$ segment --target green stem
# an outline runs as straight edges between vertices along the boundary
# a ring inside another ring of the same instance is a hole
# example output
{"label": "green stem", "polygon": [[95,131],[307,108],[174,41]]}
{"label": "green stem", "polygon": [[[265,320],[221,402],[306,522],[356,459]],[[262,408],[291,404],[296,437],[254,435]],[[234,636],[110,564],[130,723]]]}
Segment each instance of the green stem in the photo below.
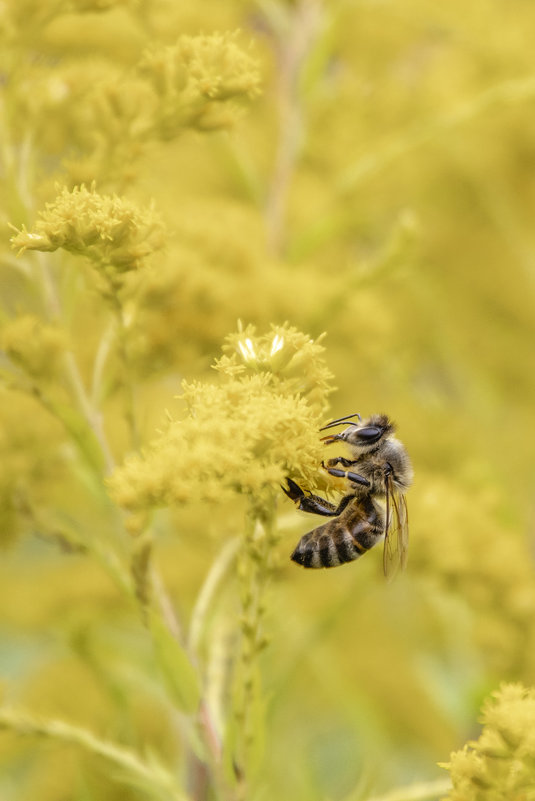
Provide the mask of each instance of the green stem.
{"label": "green stem", "polygon": [[128,333],[124,315],[124,310],[118,295],[119,288],[114,285],[110,279],[110,290],[109,297],[115,314],[117,325],[117,333],[118,353],[122,364],[123,372],[123,387],[125,395],[125,415],[130,435],[131,447],[135,450],[139,450],[140,444],[140,436],[137,422],[135,398],[131,361],[127,345]]}
{"label": "green stem", "polygon": [[[64,358],[64,374],[82,416],[95,437],[98,443],[104,459],[106,474],[111,473],[116,466],[103,428],[101,415],[91,402],[86,391],[76,359],[72,351],[66,351]],[[47,309],[51,319],[62,319],[63,315],[58,293],[47,261],[46,254],[37,253],[40,280]]]}
{"label": "green stem", "polygon": [[106,473],[110,474],[113,470],[115,466],[115,462],[105,435],[102,423],[102,416],[91,404],[86,393],[74,355],[71,350],[65,354],[65,362],[66,372],[69,382],[82,414],[96,438],[102,451],[105,463]]}
{"label": "green stem", "polygon": [[80,454],[90,471],[92,477],[99,477],[98,490],[103,491],[100,479],[102,464],[100,456],[100,451],[89,442],[85,432],[85,425],[71,413],[67,414],[64,408],[47,395],[41,388],[32,382],[25,376],[10,375],[9,377],[4,376],[4,383],[5,387],[14,391],[18,391],[31,396],[55,419],[59,422],[67,434],[77,446]]}
{"label": "green stem", "polygon": [[213,564],[204,582],[194,607],[191,618],[189,640],[190,649],[194,653],[198,652],[202,637],[206,630],[206,623],[209,612],[213,606],[214,600],[222,586],[234,567],[240,542],[238,537],[227,543]]}
{"label": "green stem", "polygon": [[31,172],[33,149],[33,135],[31,130],[26,132],[22,140],[19,152],[20,153],[18,166],[17,179],[17,185],[19,192],[20,200],[28,211],[32,210],[33,205],[30,187],[30,181],[29,177]]}
{"label": "green stem", "polygon": [[[199,593],[191,618],[189,641],[189,650],[194,658],[198,656],[203,636],[207,634],[208,618],[215,604],[215,600],[227,579],[233,575],[240,541],[238,538],[227,543],[212,566]],[[210,765],[201,764],[192,752],[189,758],[189,775],[203,778],[203,781],[197,782],[197,791],[192,793],[196,799],[205,797],[210,777],[222,797],[231,797],[222,768],[222,746],[221,735],[215,722],[209,700],[209,693],[206,687],[201,701],[198,714],[198,723],[210,760]]]}
{"label": "green stem", "polygon": [[274,525],[274,509],[266,513],[249,517],[241,553],[238,559],[238,574],[240,579],[242,611],[241,620],[241,652],[236,668],[236,679],[234,705],[234,724],[235,728],[233,761],[238,783],[239,797],[247,798],[250,781],[257,768],[261,755],[263,739],[263,721],[261,683],[258,656],[267,643],[263,628],[265,609],[265,590],[271,571],[271,555],[276,539]]}
{"label": "green stem", "polygon": [[300,0],[290,13],[289,26],[272,26],[278,45],[279,66],[277,89],[278,133],[272,177],[267,196],[265,214],[269,246],[272,253],[279,254],[284,244],[287,204],[291,183],[303,138],[303,105],[299,86],[301,72],[317,36],[321,14],[321,7],[317,0]]}
{"label": "green stem", "polygon": [[182,632],[182,627],[179,620],[162,578],[156,567],[151,562],[150,569],[150,573],[151,583],[157,602],[159,613],[162,620],[172,635],[179,641],[183,639]]}
{"label": "green stem", "polygon": [[[417,783],[401,788],[396,789],[380,796],[375,796],[366,800],[368,801],[435,801],[451,790],[451,782],[449,778],[442,778],[429,782]],[[352,801],[350,798],[345,801]]]}
{"label": "green stem", "polygon": [[102,390],[104,370],[111,348],[113,337],[113,324],[111,323],[101,337],[93,365],[93,371],[92,375],[90,396],[92,405],[97,408],[99,403]]}

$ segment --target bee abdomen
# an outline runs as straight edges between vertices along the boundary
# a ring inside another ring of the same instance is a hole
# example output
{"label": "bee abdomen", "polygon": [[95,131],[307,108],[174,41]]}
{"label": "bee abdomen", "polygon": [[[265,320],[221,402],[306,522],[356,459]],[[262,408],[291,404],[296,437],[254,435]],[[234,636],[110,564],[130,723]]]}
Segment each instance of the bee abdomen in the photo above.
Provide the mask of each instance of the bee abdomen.
{"label": "bee abdomen", "polygon": [[310,532],[302,537],[292,555],[291,559],[306,568],[324,568],[335,567],[347,562],[353,561],[363,554],[367,548],[357,545],[355,541],[347,529],[337,531],[335,536],[325,532],[318,537],[316,531]]}

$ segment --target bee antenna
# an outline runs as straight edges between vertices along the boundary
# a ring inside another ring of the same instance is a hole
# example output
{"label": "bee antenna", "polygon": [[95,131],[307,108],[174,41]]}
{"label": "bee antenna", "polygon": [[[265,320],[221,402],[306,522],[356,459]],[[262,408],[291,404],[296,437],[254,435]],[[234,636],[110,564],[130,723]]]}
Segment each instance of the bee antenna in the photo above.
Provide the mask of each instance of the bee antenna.
{"label": "bee antenna", "polygon": [[359,425],[358,423],[349,421],[341,421],[337,422],[332,422],[318,430],[322,431],[336,426],[343,425],[348,425],[348,426],[352,425],[356,427],[360,426]]}
{"label": "bee antenna", "polygon": [[353,417],[358,417],[360,423],[362,419],[360,413],[354,413],[334,420],[330,422],[319,430],[321,431],[334,426],[343,424],[347,423],[349,425],[353,425],[357,426],[359,424],[352,422],[347,422]]}

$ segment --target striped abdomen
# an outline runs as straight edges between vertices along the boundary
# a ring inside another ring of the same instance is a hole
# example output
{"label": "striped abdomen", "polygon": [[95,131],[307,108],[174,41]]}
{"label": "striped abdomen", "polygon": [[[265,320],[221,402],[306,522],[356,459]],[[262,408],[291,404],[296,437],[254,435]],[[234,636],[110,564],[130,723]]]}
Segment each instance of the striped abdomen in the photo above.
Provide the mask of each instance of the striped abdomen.
{"label": "striped abdomen", "polygon": [[307,568],[335,567],[358,558],[380,540],[384,532],[384,522],[380,511],[369,495],[354,500],[339,516],[318,527],[302,537],[290,559]]}

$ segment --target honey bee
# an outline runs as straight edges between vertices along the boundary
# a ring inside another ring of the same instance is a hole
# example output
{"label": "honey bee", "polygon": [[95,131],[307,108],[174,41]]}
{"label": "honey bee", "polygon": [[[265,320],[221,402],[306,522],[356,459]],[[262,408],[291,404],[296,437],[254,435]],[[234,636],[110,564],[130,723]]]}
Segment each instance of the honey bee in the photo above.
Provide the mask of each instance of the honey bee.
{"label": "honey bee", "polygon": [[[384,538],[383,565],[385,576],[389,579],[406,566],[408,545],[408,517],[405,491],[412,483],[413,471],[406,449],[394,435],[395,427],[386,415],[373,415],[363,421],[357,413],[330,421],[321,431],[342,425],[346,426],[342,432],[328,435],[322,438],[326,445],[339,441],[346,443],[353,458],[334,457],[321,464],[330,475],[347,478],[351,489],[336,506],[320,496],[305,491],[291,479],[287,478],[287,487],[281,488],[300,510],[334,518],[303,535],[291,556],[292,560],[307,568],[334,567],[358,558]],[[351,421],[356,417],[358,422]]]}

